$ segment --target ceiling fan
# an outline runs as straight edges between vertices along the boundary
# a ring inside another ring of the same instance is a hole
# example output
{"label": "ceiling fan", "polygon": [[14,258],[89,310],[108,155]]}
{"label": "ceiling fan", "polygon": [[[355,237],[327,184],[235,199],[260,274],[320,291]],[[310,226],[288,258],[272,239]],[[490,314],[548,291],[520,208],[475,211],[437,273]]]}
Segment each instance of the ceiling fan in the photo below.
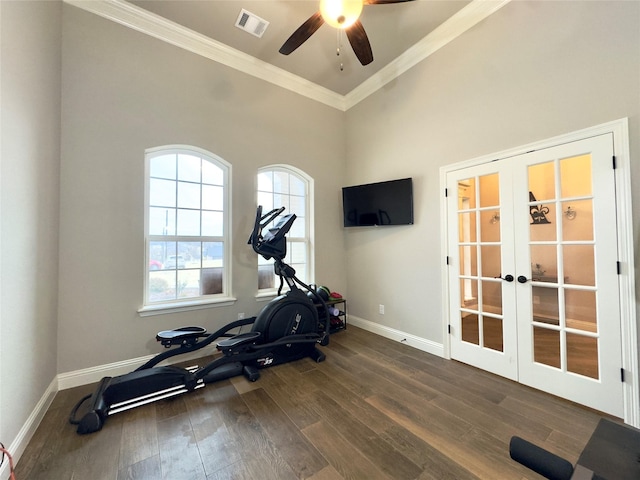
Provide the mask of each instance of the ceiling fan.
{"label": "ceiling fan", "polygon": [[373,5],[401,3],[413,0],[320,0],[319,10],[300,26],[285,42],[279,50],[281,54],[288,55],[294,51],[307,40],[325,23],[339,29],[345,30],[348,39],[358,59],[362,65],[367,65],[373,61],[373,55],[367,35],[362,24],[358,19],[364,5]]}

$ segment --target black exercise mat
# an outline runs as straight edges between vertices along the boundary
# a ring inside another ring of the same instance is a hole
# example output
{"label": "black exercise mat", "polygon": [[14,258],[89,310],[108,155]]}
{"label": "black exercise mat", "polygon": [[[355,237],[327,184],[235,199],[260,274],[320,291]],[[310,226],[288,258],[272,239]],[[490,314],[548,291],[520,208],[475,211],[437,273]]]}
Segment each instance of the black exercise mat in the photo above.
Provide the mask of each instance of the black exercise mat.
{"label": "black exercise mat", "polygon": [[640,430],[629,426],[613,422],[602,418],[579,458],[578,463],[594,472],[594,478],[600,478],[610,480],[640,480]]}

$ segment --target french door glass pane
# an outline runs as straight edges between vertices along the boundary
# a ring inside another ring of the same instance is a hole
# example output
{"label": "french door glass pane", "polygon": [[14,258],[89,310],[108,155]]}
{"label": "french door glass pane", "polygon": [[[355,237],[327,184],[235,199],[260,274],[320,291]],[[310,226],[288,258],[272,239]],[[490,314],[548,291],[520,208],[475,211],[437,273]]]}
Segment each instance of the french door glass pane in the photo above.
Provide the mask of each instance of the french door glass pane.
{"label": "french door glass pane", "polygon": [[592,195],[591,160],[590,154],[567,158],[560,160],[561,197],[565,198],[569,197],[588,196]]}
{"label": "french door glass pane", "polygon": [[561,203],[562,213],[562,236],[565,241],[593,241],[594,237],[593,228],[594,230],[593,213],[593,200],[584,200],[566,201]]}
{"label": "french door glass pane", "polygon": [[560,331],[534,326],[533,329],[534,353],[534,361],[540,363],[554,367],[559,368],[561,367],[560,347]]}
{"label": "french door glass pane", "polygon": [[563,245],[563,259],[564,273],[566,278],[566,282],[577,285],[582,285],[595,286],[595,268],[594,245]]}
{"label": "french door glass pane", "polygon": [[478,313],[461,312],[461,324],[462,332],[461,337],[463,341],[477,345],[480,343],[479,336]]}
{"label": "french door glass pane", "polygon": [[503,351],[503,327],[501,315],[503,311],[501,269],[500,218],[499,174],[493,173],[486,175],[465,179],[458,182],[458,226],[461,324],[463,341],[494,350]]}
{"label": "french door glass pane", "polygon": [[483,318],[483,342],[485,347],[502,352],[503,350],[503,326],[502,319],[485,316]]}
{"label": "french door glass pane", "polygon": [[529,190],[537,201],[547,201],[555,198],[555,162],[547,162],[534,165],[528,166],[528,188]]}
{"label": "french door glass pane", "polygon": [[598,354],[598,345],[597,338],[571,333],[566,333],[567,351],[567,370],[571,372],[596,379],[599,379]]}

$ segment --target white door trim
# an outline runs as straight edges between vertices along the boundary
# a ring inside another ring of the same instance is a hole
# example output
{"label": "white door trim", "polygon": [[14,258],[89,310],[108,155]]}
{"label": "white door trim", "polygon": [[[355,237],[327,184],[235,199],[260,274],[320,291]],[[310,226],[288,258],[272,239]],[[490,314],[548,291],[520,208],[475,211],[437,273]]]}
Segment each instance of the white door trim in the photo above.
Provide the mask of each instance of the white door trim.
{"label": "white door trim", "polygon": [[[447,203],[444,193],[446,186],[446,177],[449,172],[523,154],[527,152],[551,147],[595,136],[609,133],[613,134],[613,148],[616,165],[615,173],[616,185],[617,236],[621,272],[618,276],[620,293],[620,311],[622,319],[622,366],[625,378],[623,386],[624,404],[624,422],[635,427],[640,427],[640,391],[638,383],[638,335],[635,298],[635,278],[630,163],[628,127],[628,119],[624,118],[592,127],[491,154],[482,156],[440,168],[440,186],[443,193],[440,204],[441,210],[441,250],[442,265],[441,269],[442,285],[448,286],[448,269],[446,264],[449,240],[448,236]],[[443,337],[444,357],[450,359],[450,339],[448,334],[449,318],[449,295],[448,288],[444,288],[442,301]]]}

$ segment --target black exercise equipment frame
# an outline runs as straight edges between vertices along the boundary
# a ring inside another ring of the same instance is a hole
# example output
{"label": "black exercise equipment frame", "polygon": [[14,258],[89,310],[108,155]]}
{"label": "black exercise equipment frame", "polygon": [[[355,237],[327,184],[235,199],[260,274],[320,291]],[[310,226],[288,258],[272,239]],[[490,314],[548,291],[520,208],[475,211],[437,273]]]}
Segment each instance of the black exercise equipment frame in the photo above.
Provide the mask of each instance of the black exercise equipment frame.
{"label": "black exercise equipment frame", "polygon": [[[316,346],[329,343],[329,317],[325,302],[317,293],[295,276],[295,270],[283,261],[286,254],[286,236],[296,217],[295,213],[284,215],[263,237],[262,230],[283,213],[284,207],[274,209],[263,215],[259,205],[249,243],[255,251],[266,259],[274,258],[274,271],[280,278],[278,296],[269,302],[257,316],[235,321],[210,334],[202,327],[183,327],[158,333],[156,339],[168,350],[157,355],[132,372],[116,377],[103,377],[94,393],[82,398],[73,408],[69,418],[70,423],[76,425],[78,434],[92,433],[101,429],[108,416],[136,407],[199,389],[210,383],[243,374],[250,382],[259,379],[259,369],[308,357],[317,362],[323,361],[326,357]],[[161,362],[170,358],[199,350],[220,339],[216,346],[221,355],[206,365],[184,368],[171,365],[159,366]],[[318,310],[311,299],[299,289],[298,284],[310,293],[325,307],[324,330],[319,330]],[[232,331],[252,324],[251,332],[232,333]],[[77,418],[78,411],[83,404],[87,404],[87,410],[81,418]],[[283,280],[287,282],[289,291],[281,295]]]}

